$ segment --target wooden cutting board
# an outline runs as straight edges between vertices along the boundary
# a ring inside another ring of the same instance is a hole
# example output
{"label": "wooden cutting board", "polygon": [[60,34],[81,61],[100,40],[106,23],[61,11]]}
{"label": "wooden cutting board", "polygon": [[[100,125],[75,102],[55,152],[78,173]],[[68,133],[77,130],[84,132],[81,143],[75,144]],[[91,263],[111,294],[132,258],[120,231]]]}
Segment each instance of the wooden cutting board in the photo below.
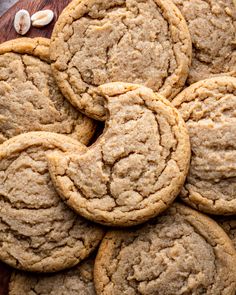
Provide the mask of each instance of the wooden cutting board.
{"label": "wooden cutting board", "polygon": [[0,43],[9,40],[17,38],[22,36],[18,35],[15,30],[13,25],[15,13],[21,9],[25,9],[29,11],[30,15],[40,10],[47,9],[51,9],[55,14],[53,22],[47,26],[41,29],[34,28],[32,27],[29,32],[24,36],[29,37],[46,37],[50,38],[54,25],[57,19],[61,12],[68,4],[72,0],[20,0],[5,13],[0,19]]}
{"label": "wooden cutting board", "polygon": [[[68,4],[72,0],[20,0],[5,13],[0,19],[0,43],[13,39],[18,38],[23,36],[18,35],[15,30],[13,25],[15,13],[21,9],[25,9],[29,11],[30,15],[40,10],[46,9],[50,9],[54,12],[55,16],[53,22],[49,25],[41,29],[34,28],[32,27],[29,32],[24,37],[45,37],[50,38],[54,25],[57,19],[61,12]],[[0,262],[0,295],[8,295],[8,284],[11,272],[11,268]]]}

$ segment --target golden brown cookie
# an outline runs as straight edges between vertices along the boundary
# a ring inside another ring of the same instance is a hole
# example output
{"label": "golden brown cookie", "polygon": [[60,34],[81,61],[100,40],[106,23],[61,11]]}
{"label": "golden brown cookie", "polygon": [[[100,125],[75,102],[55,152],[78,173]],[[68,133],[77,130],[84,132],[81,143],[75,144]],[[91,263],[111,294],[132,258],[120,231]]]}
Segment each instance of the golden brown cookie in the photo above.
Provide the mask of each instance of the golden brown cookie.
{"label": "golden brown cookie", "polygon": [[15,137],[3,143],[0,147],[0,259],[10,265],[16,268],[30,271],[45,272],[52,272],[71,267],[75,265],[90,254],[97,246],[103,236],[103,229],[100,227],[89,222],[76,214],[64,204],[57,194],[53,186],[48,170],[46,155],[55,150],[59,153],[70,152],[80,153],[86,151],[86,147],[81,144],[77,141],[67,136],[54,133],[44,132],[29,132]]}
{"label": "golden brown cookie", "polygon": [[62,92],[72,104],[89,116],[99,120],[105,120],[106,116],[103,99],[95,94],[97,86],[110,82],[126,82],[142,84],[171,99],[181,90],[187,77],[191,60],[191,41],[187,26],[183,17],[171,0],[149,0],[145,1],[123,0],[74,0],[63,12],[56,23],[52,37],[51,48],[51,54],[53,73]]}
{"label": "golden brown cookie", "polygon": [[96,295],[93,280],[93,275],[94,259],[90,258],[71,269],[55,274],[49,274],[45,275],[25,273],[21,272],[15,272],[12,274],[9,286],[9,295],[79,295]]}
{"label": "golden brown cookie", "polygon": [[190,152],[189,139],[184,122],[179,114],[169,101],[156,94],[150,89],[139,85],[124,83],[110,83],[98,87],[99,94],[106,102],[106,108],[109,115],[104,132],[93,146],[82,155],[73,153],[61,154],[54,153],[48,156],[50,173],[56,189],[66,203],[81,215],[91,220],[105,225],[122,226],[128,226],[141,223],[159,214],[170,205],[178,194],[185,180],[189,165]]}
{"label": "golden brown cookie", "polygon": [[187,88],[173,100],[173,104],[179,111],[186,123],[190,137],[192,153],[190,168],[185,185],[181,192],[181,196],[184,201],[195,208],[208,213],[217,214],[236,214],[236,110],[236,78],[230,77],[218,77],[200,81]]}
{"label": "golden brown cookie", "polygon": [[173,0],[185,18],[187,22],[193,44],[193,60],[188,79],[188,83],[191,84],[200,80],[215,76],[232,75],[236,76],[236,4],[235,0]]}
{"label": "golden brown cookie", "polygon": [[63,97],[56,84],[51,71],[49,56],[49,39],[41,38],[29,39],[31,38],[21,38],[4,43],[0,45],[0,143],[12,137],[26,132],[35,131],[48,131],[68,135],[80,141],[85,144],[88,144],[95,131],[95,122],[80,113]]}
{"label": "golden brown cookie", "polygon": [[232,241],[234,245],[234,246],[236,250],[236,220],[235,216],[231,216],[233,217],[220,217],[215,220],[218,222],[218,223],[225,231],[228,235]]}
{"label": "golden brown cookie", "polygon": [[189,295],[197,294],[212,295],[234,295],[236,288],[236,252],[229,238],[216,222],[204,215],[183,205],[175,204],[160,216],[152,220],[142,227],[125,231],[114,231],[108,232],[101,244],[96,258],[94,274],[95,284],[97,295],[134,295],[138,294],[153,295],[178,295],[182,294]]}

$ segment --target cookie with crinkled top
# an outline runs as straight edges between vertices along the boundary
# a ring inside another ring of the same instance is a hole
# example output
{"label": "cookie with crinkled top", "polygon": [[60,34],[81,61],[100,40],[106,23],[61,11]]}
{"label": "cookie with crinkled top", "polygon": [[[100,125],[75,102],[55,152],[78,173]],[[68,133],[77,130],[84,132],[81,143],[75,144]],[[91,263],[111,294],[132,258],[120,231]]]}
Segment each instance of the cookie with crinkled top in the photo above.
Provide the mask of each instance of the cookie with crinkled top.
{"label": "cookie with crinkled top", "polygon": [[160,216],[148,222],[144,226],[124,231],[112,231],[107,233],[100,246],[95,263],[94,278],[96,291],[98,295],[134,295],[138,294],[153,295],[178,295],[183,294],[190,295],[194,294],[215,295],[234,295],[236,288],[236,271],[235,267],[236,259],[236,252],[229,238],[218,224],[208,217],[192,209],[180,204],[174,204]]}
{"label": "cookie with crinkled top", "polygon": [[14,272],[11,277],[9,287],[9,295],[32,295],[32,291],[34,295],[96,295],[93,280],[93,276],[94,258],[90,258],[79,264],[73,268],[56,274],[50,274],[44,275],[19,272]]}
{"label": "cookie with crinkled top", "polygon": [[82,114],[71,105],[62,95],[52,75],[49,54],[49,39],[41,38],[21,38],[0,44],[0,143],[22,133],[33,131],[48,131],[68,135],[80,141],[85,144],[88,144],[94,133],[96,125],[94,121]]}
{"label": "cookie with crinkled top", "polygon": [[57,194],[52,183],[48,170],[48,166],[46,157],[49,153],[57,151],[59,153],[69,152],[82,153],[86,151],[86,147],[76,140],[64,135],[46,132],[31,132],[19,135],[3,143],[0,147],[0,260],[18,269],[30,271],[45,272],[53,272],[74,266],[89,255],[96,247],[103,237],[103,229],[99,226],[87,221],[67,207]]}
{"label": "cookie with crinkled top", "polygon": [[98,86],[99,95],[106,101],[106,109],[109,116],[103,133],[95,143],[83,154],[73,153],[67,153],[61,154],[55,153],[48,155],[49,171],[56,189],[65,202],[82,216],[98,223],[114,226],[129,226],[142,223],[164,211],[176,198],[184,183],[189,168],[190,152],[190,146],[188,134],[184,121],[178,112],[167,99],[155,93],[150,89],[140,85],[116,82]]}
{"label": "cookie with crinkled top", "polygon": [[236,1],[234,0],[173,0],[185,18],[189,29],[193,45],[193,56],[192,65],[189,72],[188,83],[191,84],[200,80],[216,76],[231,75],[236,76]]}
{"label": "cookie with crinkled top", "polygon": [[71,103],[87,115],[99,120],[105,120],[106,114],[104,107],[104,100],[96,94],[96,89],[99,85],[110,82],[126,82],[142,84],[159,92],[171,100],[183,87],[188,74],[191,58],[191,40],[185,20],[171,0],[150,0],[146,1],[126,0],[74,0],[62,13],[54,28],[51,41],[51,55],[53,73],[60,88],[63,93]]}
{"label": "cookie with crinkled top", "polygon": [[231,215],[236,214],[236,110],[236,78],[232,77],[217,77],[200,81],[187,88],[176,97],[172,103],[179,111],[186,123],[190,138],[192,155],[190,165],[190,169],[185,183],[180,195],[183,200],[193,207],[204,212],[219,215]]}
{"label": "cookie with crinkled top", "polygon": [[219,225],[223,228],[228,235],[232,241],[234,245],[234,246],[236,250],[236,220],[235,216],[229,217],[218,217],[216,220]]}

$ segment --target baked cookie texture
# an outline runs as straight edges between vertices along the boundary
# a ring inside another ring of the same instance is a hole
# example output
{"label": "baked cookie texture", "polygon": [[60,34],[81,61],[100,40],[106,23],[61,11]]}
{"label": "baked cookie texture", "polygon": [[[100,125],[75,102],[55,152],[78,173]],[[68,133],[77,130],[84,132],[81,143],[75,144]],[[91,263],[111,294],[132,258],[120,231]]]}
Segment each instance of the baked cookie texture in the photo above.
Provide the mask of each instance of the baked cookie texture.
{"label": "baked cookie texture", "polygon": [[193,58],[188,79],[188,83],[191,84],[200,80],[215,76],[232,75],[236,76],[236,5],[235,0],[173,0],[185,18],[188,26],[193,44]]}
{"label": "baked cookie texture", "polygon": [[236,250],[236,220],[235,216],[231,216],[233,217],[220,217],[215,220],[218,222],[218,223],[225,231],[228,235],[232,241],[234,245],[234,246]]}
{"label": "baked cookie texture", "polygon": [[91,220],[102,224],[116,226],[129,226],[141,223],[157,215],[168,207],[178,194],[185,180],[189,165],[190,153],[189,137],[183,120],[175,108],[168,101],[144,86],[119,82],[102,85],[98,89],[99,94],[106,102],[106,108],[109,115],[104,132],[93,146],[83,154],[68,153],[60,154],[55,153],[48,155],[49,169],[52,180],[58,192],[68,205],[83,216]]}
{"label": "baked cookie texture", "polygon": [[216,222],[200,213],[180,204],[174,204],[160,216],[150,221],[145,225],[136,229],[132,229],[125,231],[112,231],[107,233],[101,244],[96,258],[94,274],[95,287],[98,295],[133,295],[140,294],[151,295],[158,294],[167,295],[174,294],[178,295],[183,294],[190,295],[195,294],[218,295],[234,295],[236,287],[236,275],[235,264],[236,252],[229,238]]}
{"label": "baked cookie texture", "polygon": [[53,73],[62,92],[71,103],[87,115],[98,120],[106,120],[106,114],[102,97],[96,95],[97,86],[110,82],[126,82],[142,84],[149,87],[170,99],[174,97],[183,87],[188,74],[191,61],[191,41],[186,22],[177,8],[171,0],[108,0],[74,0],[63,12],[56,24],[52,35],[51,46],[51,56]]}
{"label": "baked cookie texture", "polygon": [[33,131],[48,131],[68,135],[80,141],[85,144],[88,144],[95,131],[95,122],[79,112],[63,97],[52,75],[49,56],[49,39],[41,38],[21,38],[15,40],[9,41],[0,45],[0,143],[22,133]]}
{"label": "baked cookie texture", "polygon": [[9,295],[79,295],[96,295],[93,280],[93,276],[94,258],[89,258],[91,259],[86,260],[73,268],[56,274],[49,274],[45,275],[16,272],[12,274],[9,286]]}
{"label": "baked cookie texture", "polygon": [[0,259],[15,268],[29,271],[46,272],[52,272],[71,267],[75,265],[90,254],[95,248],[103,237],[103,229],[89,222],[76,214],[66,206],[59,197],[56,192],[51,181],[46,160],[46,155],[52,151],[56,150],[63,153],[67,151],[72,151],[79,153],[86,151],[86,147],[81,144],[77,141],[66,136],[54,133],[44,132],[33,132],[17,136],[3,143],[0,147]]}
{"label": "baked cookie texture", "polygon": [[200,81],[187,88],[173,100],[173,104],[179,111],[186,123],[189,132],[192,154],[189,173],[185,185],[181,192],[181,196],[184,201],[195,208],[207,213],[223,215],[236,214],[236,135],[236,78],[232,77],[218,77]]}

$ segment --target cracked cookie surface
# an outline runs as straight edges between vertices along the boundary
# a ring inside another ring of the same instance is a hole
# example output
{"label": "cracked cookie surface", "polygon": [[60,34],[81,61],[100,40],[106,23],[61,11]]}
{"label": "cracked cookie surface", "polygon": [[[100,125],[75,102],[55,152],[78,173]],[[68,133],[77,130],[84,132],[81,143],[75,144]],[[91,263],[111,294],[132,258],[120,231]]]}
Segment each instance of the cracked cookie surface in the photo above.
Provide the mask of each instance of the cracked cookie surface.
{"label": "cracked cookie surface", "polygon": [[144,86],[125,83],[110,83],[98,87],[99,94],[107,103],[106,107],[109,115],[104,132],[97,141],[82,156],[74,153],[62,155],[54,153],[48,156],[50,174],[56,189],[65,202],[80,214],[89,219],[105,225],[128,226],[143,222],[165,210],[172,202],[179,192],[183,184],[188,170],[190,154],[189,138],[184,122],[178,112],[168,101]]}
{"label": "cracked cookie surface", "polygon": [[13,138],[0,145],[0,259],[10,265],[16,268],[30,271],[51,272],[74,266],[80,261],[88,256],[90,252],[94,249],[103,237],[103,230],[99,227],[89,222],[76,214],[64,204],[54,189],[48,170],[46,155],[52,151],[65,152],[72,151],[79,153],[86,151],[86,147],[82,145],[77,141],[66,136],[47,132],[30,132]]}
{"label": "cracked cookie surface", "polygon": [[236,110],[236,78],[230,77],[218,77],[200,81],[187,88],[173,100],[173,104],[179,111],[186,123],[189,132],[192,154],[189,173],[185,185],[181,192],[181,197],[191,206],[205,212],[215,214],[236,214]]}
{"label": "cracked cookie surface", "polygon": [[236,284],[236,277],[235,264],[236,252],[230,240],[223,230],[213,220],[194,210],[179,204],[174,204],[160,216],[150,221],[143,226],[135,229],[124,231],[112,231],[107,233],[100,246],[95,262],[94,277],[95,287],[98,295],[172,295],[202,295],[234,295]]}
{"label": "cracked cookie surface", "polygon": [[220,217],[216,219],[217,223],[223,228],[228,235],[232,241],[234,245],[234,246],[236,250],[236,220],[235,216],[231,216],[233,217]]}
{"label": "cracked cookie surface", "polygon": [[45,275],[24,273],[16,272],[12,274],[9,287],[9,295],[79,295],[96,295],[94,287],[93,279],[93,275],[94,259],[90,259],[86,260],[73,268],[56,274],[49,274]]}
{"label": "cracked cookie surface", "polygon": [[187,77],[191,60],[191,39],[184,19],[174,4],[169,0],[104,0],[74,0],[62,13],[54,29],[51,44],[51,55],[53,71],[58,84],[65,97],[87,115],[99,120],[105,120],[106,116],[103,99],[95,94],[97,86],[110,82],[126,82],[142,84],[159,92],[166,97],[171,99],[181,90]]}
{"label": "cracked cookie surface", "polygon": [[193,44],[193,58],[188,79],[189,84],[214,76],[231,75],[236,76],[236,4],[235,0],[173,0],[173,1],[181,11],[187,22]]}
{"label": "cracked cookie surface", "polygon": [[22,133],[33,131],[48,131],[68,135],[80,141],[85,144],[88,144],[95,131],[95,122],[79,112],[63,97],[52,75],[49,57],[49,39],[37,38],[33,39],[27,38],[21,38],[4,43],[0,45],[0,143]]}

